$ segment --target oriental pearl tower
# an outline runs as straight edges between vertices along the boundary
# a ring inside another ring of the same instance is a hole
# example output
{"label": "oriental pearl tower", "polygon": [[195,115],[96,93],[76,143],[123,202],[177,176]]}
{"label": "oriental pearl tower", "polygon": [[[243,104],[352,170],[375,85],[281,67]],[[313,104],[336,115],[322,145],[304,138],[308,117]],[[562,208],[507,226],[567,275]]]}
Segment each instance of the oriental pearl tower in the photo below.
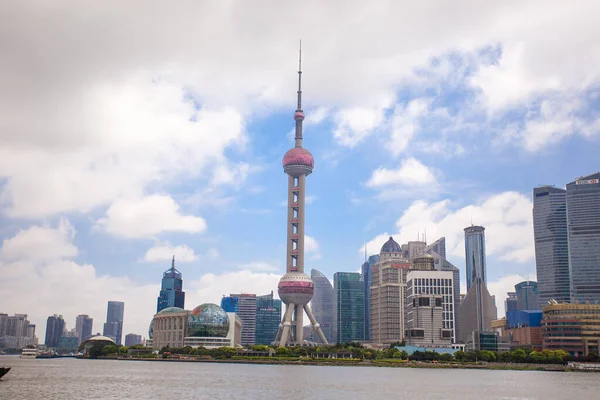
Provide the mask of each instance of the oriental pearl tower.
{"label": "oriental pearl tower", "polygon": [[314,285],[312,279],[304,273],[305,204],[305,188],[306,176],[312,173],[314,162],[312,154],[302,147],[302,124],[305,117],[301,103],[301,48],[300,50],[298,77],[297,108],[294,114],[295,126],[295,147],[286,152],[283,158],[283,168],[288,177],[287,242],[286,273],[280,280],[278,287],[279,296],[286,306],[285,312],[275,340],[273,344],[279,346],[291,345],[296,346],[304,344],[303,331],[303,313],[306,312],[311,324],[323,343],[328,343],[308,304],[314,295]]}

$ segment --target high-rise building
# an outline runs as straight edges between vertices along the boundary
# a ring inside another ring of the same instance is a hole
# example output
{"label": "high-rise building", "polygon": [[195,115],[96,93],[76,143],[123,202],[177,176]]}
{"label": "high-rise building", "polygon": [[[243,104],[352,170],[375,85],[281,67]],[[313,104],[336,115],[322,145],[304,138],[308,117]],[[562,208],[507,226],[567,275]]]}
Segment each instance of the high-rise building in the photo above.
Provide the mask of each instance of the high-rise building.
{"label": "high-rise building", "polygon": [[491,331],[492,327],[490,322],[497,319],[497,309],[495,303],[495,298],[489,294],[486,282],[486,263],[484,227],[478,226],[471,226],[464,229],[465,233],[465,247],[467,279],[467,293],[460,306],[460,338],[462,342],[466,342],[474,337],[472,332],[477,331],[478,333]]}
{"label": "high-rise building", "polygon": [[59,341],[63,334],[65,326],[65,322],[62,315],[55,315],[48,317],[47,321],[45,339],[45,343],[47,347],[56,347],[59,345]]}
{"label": "high-rise building", "polygon": [[591,303],[600,301],[600,172],[578,178],[578,179],[566,185],[567,215],[570,282],[570,296],[572,302]]}
{"label": "high-rise building", "polygon": [[108,301],[106,323],[104,324],[103,335],[111,338],[120,346],[122,343],[122,332],[123,328],[124,308],[124,303],[117,301]]}
{"label": "high-rise building", "polygon": [[461,301],[460,284],[460,269],[452,264],[445,257],[446,253],[445,236],[428,245],[425,249],[425,253],[431,255],[434,259],[434,268],[438,271],[448,271],[452,273],[453,279],[453,294],[454,303],[453,307],[454,315],[454,322],[453,337],[457,342],[461,336],[460,325],[460,305]]}
{"label": "high-rise building", "polygon": [[460,306],[460,316],[461,336],[460,340],[465,343],[472,337],[473,332],[487,332],[492,330],[492,321],[497,320],[497,310],[494,297],[491,296],[485,284],[482,279],[477,278],[472,284]]}
{"label": "high-rise building", "polygon": [[221,307],[227,312],[232,312],[236,313],[242,322],[241,333],[241,343],[243,346],[254,345],[255,341],[257,302],[256,294],[250,294],[244,293],[242,294],[232,294],[228,297],[223,297],[221,304]]}
{"label": "high-rise building", "polygon": [[361,269],[361,280],[364,286],[364,332],[365,340],[370,340],[370,291],[372,280],[372,269],[375,264],[379,261],[379,255],[372,255],[362,264]]}
{"label": "high-rise building", "polygon": [[0,348],[21,349],[28,345],[37,345],[37,339],[35,336],[35,326],[28,321],[26,314],[16,314],[12,316],[8,316],[8,314],[0,313]]}
{"label": "high-rise building", "polygon": [[256,307],[256,323],[255,343],[262,345],[269,345],[274,341],[281,322],[281,314],[282,304],[281,300],[273,298],[273,291],[269,295],[257,296]]}
{"label": "high-rise building", "polygon": [[[454,287],[452,271],[443,271],[433,270],[433,263],[430,269],[414,269],[408,272],[407,276],[406,303],[406,339],[408,344],[420,346],[429,345],[448,345],[455,342],[454,333],[455,318],[454,307]],[[415,258],[413,266],[421,258]]]}
{"label": "high-rise building", "polygon": [[481,226],[470,226],[464,229],[465,235],[466,272],[467,286],[467,292],[475,280],[479,278],[487,285],[487,283],[485,249],[485,228]]}
{"label": "high-rise building", "polygon": [[453,280],[451,271],[419,270],[411,270],[407,276],[406,321],[406,341],[408,345],[417,346],[447,346],[453,343],[454,326],[453,297]]}
{"label": "high-rise building", "polygon": [[403,256],[403,251],[399,244],[391,237],[381,248],[379,261],[372,268],[372,283],[370,295],[370,340],[375,343],[382,344],[388,344],[403,340],[405,331],[405,319],[404,306],[406,283],[406,276],[411,266],[410,261]]}
{"label": "high-rise building", "polygon": [[76,318],[76,332],[78,340],[78,344],[80,344],[84,341],[88,339],[92,336],[93,324],[93,318],[91,318],[87,315],[78,315]]}
{"label": "high-rise building", "polygon": [[364,340],[364,286],[360,279],[360,273],[342,272],[334,273],[334,305],[335,309],[334,316],[334,335],[337,343],[341,343]]}
{"label": "high-rise building", "polygon": [[125,336],[125,346],[129,346],[138,345],[142,343],[142,339],[141,335],[133,334],[134,333],[130,333],[126,335]]}
{"label": "high-rise building", "polygon": [[157,302],[157,313],[166,308],[173,307],[184,308],[185,300],[185,293],[182,289],[183,282],[182,275],[175,267],[175,257],[173,256],[171,268],[164,272],[162,280],[161,289]]}
{"label": "high-rise building", "polygon": [[[314,284],[314,294],[310,304],[316,320],[320,323],[321,329],[328,342],[333,342],[335,339],[333,335],[334,319],[334,290],[328,278],[322,273],[315,269],[311,269],[311,278]],[[315,342],[319,341],[318,335],[312,335]]]}
{"label": "high-rise building", "polygon": [[537,282],[533,281],[524,281],[515,285],[515,291],[517,299],[517,310],[538,310],[539,303],[538,286]]}
{"label": "high-rise building", "polygon": [[304,342],[303,313],[306,312],[311,324],[323,343],[328,343],[319,325],[315,319],[308,304],[314,293],[314,285],[312,279],[304,273],[305,207],[306,177],[313,172],[314,159],[311,153],[302,147],[302,123],[305,117],[301,102],[301,63],[300,61],[298,75],[297,108],[294,114],[294,119],[296,123],[295,132],[295,147],[287,151],[282,162],[284,171],[288,176],[287,227],[287,244],[286,273],[281,279],[278,285],[279,296],[286,305],[286,309],[282,323],[274,343],[281,346],[292,344],[302,345]]}
{"label": "high-rise building", "polygon": [[407,250],[408,256],[407,254],[408,259],[412,261],[415,258],[422,256],[425,252],[426,246],[427,248],[426,242],[422,241],[409,241],[407,244]]}
{"label": "high-rise building", "polygon": [[518,304],[517,293],[515,292],[507,292],[507,297],[505,301],[505,312],[507,313],[511,311],[517,311],[518,309]]}
{"label": "high-rise building", "polygon": [[566,190],[548,186],[543,186],[533,189],[533,218],[536,266],[536,272],[539,290],[539,303],[537,308],[541,308],[553,299],[559,302],[570,302],[569,251],[567,220]]}

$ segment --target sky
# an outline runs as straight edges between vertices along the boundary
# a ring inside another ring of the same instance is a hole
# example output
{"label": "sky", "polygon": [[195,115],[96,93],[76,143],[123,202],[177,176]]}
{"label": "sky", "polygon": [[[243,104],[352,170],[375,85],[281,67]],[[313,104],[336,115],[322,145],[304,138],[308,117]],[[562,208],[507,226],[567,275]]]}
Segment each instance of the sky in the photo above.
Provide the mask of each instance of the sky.
{"label": "sky", "polygon": [[486,228],[488,286],[503,316],[505,295],[518,281],[535,278],[531,191],[536,185],[551,184],[561,187],[578,177],[600,171],[600,29],[597,23],[600,5],[597,1],[445,1],[246,2],[242,1],[46,1],[4,1],[0,6],[0,250],[0,312],[28,314],[42,343],[48,315],[62,314],[71,329],[79,313],[94,317],[94,332],[102,332],[108,300],[125,301],[124,332],[145,335],[155,310],[161,277],[175,254],[177,268],[183,273],[187,310],[205,302],[219,303],[222,296],[237,292],[264,294],[274,291],[285,268],[286,183],[280,159],[293,144],[299,38],[303,49],[304,146],[315,155],[315,171],[307,178],[306,243],[306,273],[315,267],[331,278],[336,271],[357,271],[364,258],[364,246],[375,255],[390,234],[401,244],[427,233],[429,243],[445,235],[449,260],[464,272],[464,228],[472,223]]}

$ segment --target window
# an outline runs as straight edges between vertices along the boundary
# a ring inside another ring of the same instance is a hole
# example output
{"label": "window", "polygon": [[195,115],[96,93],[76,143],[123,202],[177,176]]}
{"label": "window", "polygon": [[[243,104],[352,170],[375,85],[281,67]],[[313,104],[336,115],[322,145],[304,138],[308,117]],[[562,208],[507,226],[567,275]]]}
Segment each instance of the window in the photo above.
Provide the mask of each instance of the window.
{"label": "window", "polygon": [[435,298],[435,306],[438,307],[442,307],[442,298]]}
{"label": "window", "polygon": [[419,306],[430,306],[430,299],[427,297],[421,297],[423,298],[419,298]]}
{"label": "window", "polygon": [[413,337],[420,338],[424,338],[424,330],[422,329],[411,329],[410,332],[410,336]]}

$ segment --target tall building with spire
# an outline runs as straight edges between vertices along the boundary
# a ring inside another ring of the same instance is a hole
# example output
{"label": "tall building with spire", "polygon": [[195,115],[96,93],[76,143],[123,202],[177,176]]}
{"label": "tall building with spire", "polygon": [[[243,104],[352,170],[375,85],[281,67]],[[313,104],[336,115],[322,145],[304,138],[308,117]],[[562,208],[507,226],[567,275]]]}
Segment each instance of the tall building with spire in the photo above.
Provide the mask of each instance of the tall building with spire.
{"label": "tall building with spire", "polygon": [[183,282],[181,273],[175,267],[175,257],[173,256],[171,268],[164,272],[162,280],[161,289],[157,302],[157,313],[166,308],[173,307],[184,308],[185,298],[185,293],[182,289]]}
{"label": "tall building with spire", "polygon": [[302,124],[305,117],[302,107],[301,100],[302,93],[301,88],[301,49],[300,52],[298,77],[297,108],[294,114],[295,126],[295,147],[287,151],[283,158],[283,168],[288,177],[287,232],[287,244],[286,273],[281,279],[278,285],[279,296],[286,306],[284,315],[274,343],[281,346],[291,344],[300,345],[304,344],[303,319],[303,314],[306,313],[310,321],[312,330],[316,331],[322,343],[328,343],[308,304],[314,295],[314,285],[312,279],[304,273],[305,207],[305,193],[306,177],[313,171],[314,161],[312,154],[302,147]]}

